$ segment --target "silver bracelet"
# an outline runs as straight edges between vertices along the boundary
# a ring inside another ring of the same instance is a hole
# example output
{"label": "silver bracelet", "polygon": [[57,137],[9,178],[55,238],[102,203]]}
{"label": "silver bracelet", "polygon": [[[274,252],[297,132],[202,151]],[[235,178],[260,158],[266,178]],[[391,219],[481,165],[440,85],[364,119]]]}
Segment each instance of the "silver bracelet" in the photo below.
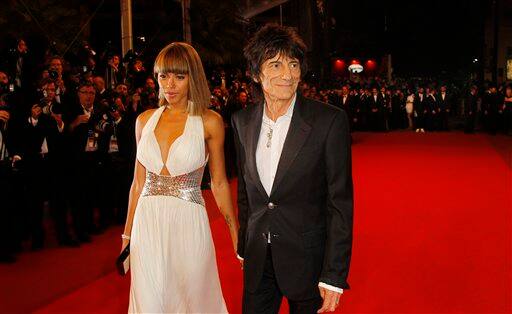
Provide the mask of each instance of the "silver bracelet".
{"label": "silver bracelet", "polygon": [[130,240],[131,237],[127,235],[123,234],[121,236],[122,239]]}

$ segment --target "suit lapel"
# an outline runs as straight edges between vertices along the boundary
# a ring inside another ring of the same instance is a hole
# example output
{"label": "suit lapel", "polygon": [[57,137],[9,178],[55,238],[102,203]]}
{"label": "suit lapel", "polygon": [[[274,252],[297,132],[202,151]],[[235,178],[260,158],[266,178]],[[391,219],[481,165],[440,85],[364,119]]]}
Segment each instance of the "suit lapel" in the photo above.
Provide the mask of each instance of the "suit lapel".
{"label": "suit lapel", "polygon": [[259,191],[266,197],[268,196],[262,184],[257,170],[256,159],[256,151],[259,137],[261,129],[262,118],[263,112],[263,106],[261,103],[255,106],[253,114],[249,115],[249,119],[250,119],[246,125],[246,135],[245,142],[248,143],[247,150],[247,157],[246,157],[249,173],[253,180],[256,184]]}
{"label": "suit lapel", "polygon": [[273,195],[289,169],[306,140],[311,130],[311,126],[306,121],[306,104],[304,103],[304,99],[301,95],[297,94],[296,102],[291,122],[284,144],[273,185],[272,188],[271,195]]}

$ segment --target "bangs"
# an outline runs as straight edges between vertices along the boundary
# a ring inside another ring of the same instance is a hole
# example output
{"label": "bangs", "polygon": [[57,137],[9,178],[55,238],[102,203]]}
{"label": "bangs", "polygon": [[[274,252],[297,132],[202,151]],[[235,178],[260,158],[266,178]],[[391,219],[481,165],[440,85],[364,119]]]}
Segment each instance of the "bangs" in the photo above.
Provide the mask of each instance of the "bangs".
{"label": "bangs", "polygon": [[277,56],[278,56],[279,54],[280,58],[286,57],[291,59],[295,59],[301,63],[303,59],[303,55],[302,55],[296,51],[288,49],[278,49],[274,48],[266,51],[265,52],[263,56],[263,62],[267,60],[272,59]]}
{"label": "bangs", "polygon": [[188,74],[189,74],[189,63],[187,59],[187,54],[186,50],[182,47],[178,45],[170,44],[159,53],[155,61],[154,68],[154,72],[155,76],[160,73]]}

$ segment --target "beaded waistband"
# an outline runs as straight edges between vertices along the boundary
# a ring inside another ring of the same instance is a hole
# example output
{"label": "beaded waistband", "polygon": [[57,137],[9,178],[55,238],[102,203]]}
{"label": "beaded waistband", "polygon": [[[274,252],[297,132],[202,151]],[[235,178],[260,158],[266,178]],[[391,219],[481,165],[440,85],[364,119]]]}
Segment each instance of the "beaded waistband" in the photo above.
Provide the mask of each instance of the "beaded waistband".
{"label": "beaded waistband", "polygon": [[142,191],[141,196],[155,196],[159,195],[164,196],[171,196],[202,205],[204,206],[204,200],[202,196],[200,187],[204,169],[204,166],[203,166],[193,171],[182,175],[174,176],[160,175],[147,171],[145,184]]}

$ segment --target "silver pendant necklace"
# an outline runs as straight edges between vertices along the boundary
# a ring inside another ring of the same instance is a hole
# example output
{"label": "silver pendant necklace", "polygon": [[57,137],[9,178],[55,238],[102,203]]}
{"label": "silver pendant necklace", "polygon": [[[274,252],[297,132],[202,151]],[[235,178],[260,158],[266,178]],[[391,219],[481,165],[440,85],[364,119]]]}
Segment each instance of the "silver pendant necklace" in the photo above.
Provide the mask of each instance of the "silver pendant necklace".
{"label": "silver pendant necklace", "polygon": [[267,142],[266,144],[267,148],[270,148],[273,134],[273,128],[269,126],[269,131],[267,133]]}

